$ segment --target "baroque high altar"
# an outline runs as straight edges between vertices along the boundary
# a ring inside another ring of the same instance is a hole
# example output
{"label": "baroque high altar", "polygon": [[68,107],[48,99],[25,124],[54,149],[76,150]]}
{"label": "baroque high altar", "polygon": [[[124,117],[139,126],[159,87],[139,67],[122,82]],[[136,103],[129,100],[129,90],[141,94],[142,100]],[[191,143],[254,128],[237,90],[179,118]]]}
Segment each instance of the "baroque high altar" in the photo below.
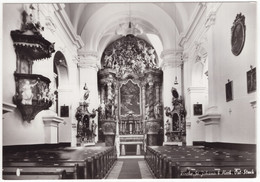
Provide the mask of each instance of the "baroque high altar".
{"label": "baroque high altar", "polygon": [[158,57],[153,47],[145,41],[132,35],[127,35],[109,45],[105,50],[102,56],[101,64],[102,68],[98,73],[99,90],[100,96],[99,119],[99,128],[101,125],[105,138],[106,145],[116,145],[121,153],[121,155],[125,155],[125,147],[128,145],[136,145],[136,155],[140,154],[140,147],[144,148],[147,145],[157,145],[158,132],[163,126],[162,80],[164,75],[158,66]]}

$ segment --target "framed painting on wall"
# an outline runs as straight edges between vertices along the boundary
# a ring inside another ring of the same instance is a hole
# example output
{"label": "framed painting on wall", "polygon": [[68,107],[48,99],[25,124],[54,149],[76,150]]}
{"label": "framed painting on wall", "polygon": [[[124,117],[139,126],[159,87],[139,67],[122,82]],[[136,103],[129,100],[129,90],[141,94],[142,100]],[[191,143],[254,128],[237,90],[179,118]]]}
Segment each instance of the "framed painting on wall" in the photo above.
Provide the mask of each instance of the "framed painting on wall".
{"label": "framed painting on wall", "polygon": [[229,82],[225,85],[226,95],[226,101],[228,102],[232,100],[233,100],[233,81],[227,81]]}
{"label": "framed painting on wall", "polygon": [[64,106],[66,105],[60,107],[60,116],[63,117],[69,117],[69,106]]}
{"label": "framed painting on wall", "polygon": [[251,68],[251,70],[247,71],[247,92],[250,93],[256,91],[256,68]]}
{"label": "framed painting on wall", "polygon": [[202,111],[202,104],[195,104],[193,105],[194,115],[202,115],[203,114]]}

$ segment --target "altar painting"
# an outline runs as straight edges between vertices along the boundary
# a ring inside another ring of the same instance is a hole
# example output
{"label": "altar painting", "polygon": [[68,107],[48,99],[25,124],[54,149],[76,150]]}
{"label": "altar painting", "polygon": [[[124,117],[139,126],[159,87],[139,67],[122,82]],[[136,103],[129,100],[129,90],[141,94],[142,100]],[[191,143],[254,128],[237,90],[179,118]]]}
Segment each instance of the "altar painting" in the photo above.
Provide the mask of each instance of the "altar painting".
{"label": "altar painting", "polygon": [[127,115],[129,114],[140,115],[140,89],[137,84],[135,84],[131,81],[129,80],[125,85],[124,83],[120,89],[120,110],[121,115]]}

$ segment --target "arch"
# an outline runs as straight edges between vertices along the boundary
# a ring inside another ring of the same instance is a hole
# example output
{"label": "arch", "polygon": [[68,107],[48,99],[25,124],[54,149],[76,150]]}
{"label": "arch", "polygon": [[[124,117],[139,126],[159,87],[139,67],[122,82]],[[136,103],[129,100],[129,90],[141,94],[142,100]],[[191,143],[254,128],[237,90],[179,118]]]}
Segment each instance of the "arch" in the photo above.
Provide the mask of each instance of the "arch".
{"label": "arch", "polygon": [[59,98],[58,89],[63,88],[64,88],[69,84],[68,73],[68,68],[66,60],[64,55],[59,51],[58,50],[54,56],[53,64],[54,82],[53,84],[55,97],[55,102],[54,104],[55,110],[58,115],[59,112]]}
{"label": "arch", "polygon": [[58,87],[59,88],[63,88],[67,86],[68,86],[69,82],[69,78],[67,62],[64,55],[59,51],[57,51],[54,57],[54,62],[53,66],[54,74],[56,70],[57,77]]}

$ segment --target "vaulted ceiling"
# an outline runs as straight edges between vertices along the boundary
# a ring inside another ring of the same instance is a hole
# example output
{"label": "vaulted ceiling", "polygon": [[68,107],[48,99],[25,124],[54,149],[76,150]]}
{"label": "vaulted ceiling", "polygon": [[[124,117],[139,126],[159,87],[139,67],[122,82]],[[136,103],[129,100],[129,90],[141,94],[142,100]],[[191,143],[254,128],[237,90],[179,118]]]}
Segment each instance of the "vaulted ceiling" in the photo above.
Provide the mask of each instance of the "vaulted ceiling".
{"label": "vaulted ceiling", "polygon": [[[163,49],[170,49],[174,48],[175,43],[179,36],[189,25],[198,4],[199,3],[173,3],[169,2],[143,3],[124,2],[120,3],[65,3],[65,10],[77,34],[80,35],[85,45],[84,49],[88,50],[103,51],[108,44],[122,36],[116,34],[118,29],[122,28],[122,25],[128,25],[130,20],[135,25],[142,30],[142,34],[138,36],[153,44],[150,38],[152,36],[157,38],[161,42]],[[127,28],[129,26],[123,26]]]}

